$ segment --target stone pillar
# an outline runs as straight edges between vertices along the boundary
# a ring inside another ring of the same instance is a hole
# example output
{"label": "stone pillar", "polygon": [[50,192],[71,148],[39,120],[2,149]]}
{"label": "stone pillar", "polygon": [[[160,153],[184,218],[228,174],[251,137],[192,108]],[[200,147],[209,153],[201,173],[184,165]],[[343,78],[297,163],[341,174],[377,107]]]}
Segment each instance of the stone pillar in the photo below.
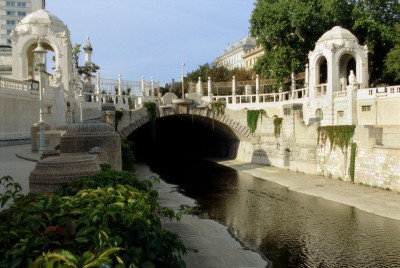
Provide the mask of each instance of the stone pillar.
{"label": "stone pillar", "polygon": [[235,104],[236,102],[236,80],[235,76],[233,76],[232,83],[232,103]]}
{"label": "stone pillar", "polygon": [[306,92],[305,94],[308,98],[309,94],[309,64],[306,64],[305,73],[305,78],[304,87],[306,88]]}
{"label": "stone pillar", "polygon": [[291,99],[294,99],[295,97],[295,92],[294,92],[296,88],[295,75],[293,71],[291,74]]}
{"label": "stone pillar", "polygon": [[119,74],[118,85],[118,103],[123,103],[122,100],[122,76],[123,75]]}
{"label": "stone pillar", "polygon": [[198,82],[197,86],[198,88],[197,92],[198,91],[197,93],[201,96],[203,96],[203,92],[202,85],[201,77],[198,77]]}
{"label": "stone pillar", "polygon": [[259,76],[257,73],[256,78],[256,103],[259,103],[259,91],[260,83]]}
{"label": "stone pillar", "polygon": [[356,125],[358,121],[357,114],[357,90],[360,84],[357,80],[356,76],[354,74],[353,70],[350,71],[349,80],[349,84],[347,87],[347,100],[348,104],[347,105],[348,109],[347,116],[347,120],[349,125]]}
{"label": "stone pillar", "polygon": [[142,74],[141,80],[141,84],[142,96],[145,96],[145,84],[144,77]]}
{"label": "stone pillar", "polygon": [[101,103],[101,94],[102,94],[100,86],[100,76],[99,71],[97,71],[96,80],[96,86],[95,90],[96,88],[97,99],[96,101]]}
{"label": "stone pillar", "polygon": [[211,77],[208,77],[208,96],[211,97],[212,97],[212,92],[211,81]]}
{"label": "stone pillar", "polygon": [[155,77],[151,76],[151,95],[154,96],[155,96],[154,85],[154,78]]}

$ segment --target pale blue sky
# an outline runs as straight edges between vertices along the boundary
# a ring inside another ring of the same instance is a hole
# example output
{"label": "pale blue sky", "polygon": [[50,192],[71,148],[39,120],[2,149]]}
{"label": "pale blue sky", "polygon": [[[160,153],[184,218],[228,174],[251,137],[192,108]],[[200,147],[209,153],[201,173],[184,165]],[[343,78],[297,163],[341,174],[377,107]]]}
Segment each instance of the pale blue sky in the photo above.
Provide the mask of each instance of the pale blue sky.
{"label": "pale blue sky", "polygon": [[[84,43],[89,35],[94,50],[91,60],[101,67],[100,73],[103,78],[110,78],[117,79],[120,72],[125,80],[136,81],[140,80],[142,74],[148,81],[152,75],[163,85],[173,79],[180,80],[182,56],[186,64],[185,73],[196,69],[198,65],[211,62],[224,51],[228,44],[236,41],[247,35],[249,31],[249,21],[255,0],[115,0],[46,0],[46,9],[61,19],[68,27],[71,32],[72,43]],[[82,62],[84,58],[83,52],[81,58]]]}

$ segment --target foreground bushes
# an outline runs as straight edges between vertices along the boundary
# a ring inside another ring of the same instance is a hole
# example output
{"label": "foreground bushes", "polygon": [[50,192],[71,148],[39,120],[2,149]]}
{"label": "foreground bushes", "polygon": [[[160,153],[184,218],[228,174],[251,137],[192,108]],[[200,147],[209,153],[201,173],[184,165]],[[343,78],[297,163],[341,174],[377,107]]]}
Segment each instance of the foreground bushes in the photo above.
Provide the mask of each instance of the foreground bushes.
{"label": "foreground bushes", "polygon": [[103,171],[93,176],[77,180],[59,189],[51,195],[46,195],[39,193],[30,193],[25,196],[19,194],[20,186],[12,181],[10,177],[1,177],[1,183],[6,187],[7,191],[0,199],[2,207],[9,199],[14,201],[9,208],[0,212],[0,267],[99,267],[185,267],[181,256],[186,253],[186,249],[177,234],[163,229],[157,212],[179,219],[180,215],[175,215],[170,209],[160,208],[156,200],[157,192],[152,189],[152,181],[139,181],[133,173],[113,170],[107,165],[102,165]]}

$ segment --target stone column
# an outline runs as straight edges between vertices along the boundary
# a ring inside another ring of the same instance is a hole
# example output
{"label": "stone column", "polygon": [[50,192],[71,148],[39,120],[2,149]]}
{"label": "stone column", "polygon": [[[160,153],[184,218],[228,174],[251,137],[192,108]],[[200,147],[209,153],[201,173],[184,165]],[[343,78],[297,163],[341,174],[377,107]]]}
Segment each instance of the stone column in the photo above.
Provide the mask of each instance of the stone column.
{"label": "stone column", "polygon": [[235,76],[233,76],[232,83],[232,103],[235,104],[236,102],[236,80]]}
{"label": "stone column", "polygon": [[118,103],[122,103],[122,76],[123,75],[119,74],[118,85]]}
{"label": "stone column", "polygon": [[296,98],[295,97],[295,92],[294,92],[296,88],[295,75],[293,71],[291,74],[291,98],[292,99]]}
{"label": "stone column", "polygon": [[197,84],[198,88],[198,94],[201,96],[203,96],[203,92],[202,85],[201,77],[198,77],[198,86]]}
{"label": "stone column", "polygon": [[155,96],[154,85],[154,78],[155,77],[151,76],[151,95],[154,96]]}
{"label": "stone column", "polygon": [[358,120],[357,115],[357,90],[359,86],[359,84],[355,75],[353,71],[351,69],[349,77],[349,84],[347,87],[347,102],[348,102],[347,106],[348,108],[347,115],[348,125],[353,125],[351,124],[357,125]]}
{"label": "stone column", "polygon": [[256,78],[256,103],[259,103],[259,89],[260,85],[259,76],[257,73]]}
{"label": "stone column", "polygon": [[102,91],[101,93],[100,82],[100,76],[99,71],[97,71],[96,80],[96,90],[97,98],[97,102],[101,102],[99,103],[103,102],[100,100],[102,99],[101,97]]}
{"label": "stone column", "polygon": [[142,96],[145,96],[145,84],[144,77],[142,74],[141,80],[141,84]]}
{"label": "stone column", "polygon": [[208,77],[208,96],[211,97],[212,97],[212,92],[211,81],[211,77]]}

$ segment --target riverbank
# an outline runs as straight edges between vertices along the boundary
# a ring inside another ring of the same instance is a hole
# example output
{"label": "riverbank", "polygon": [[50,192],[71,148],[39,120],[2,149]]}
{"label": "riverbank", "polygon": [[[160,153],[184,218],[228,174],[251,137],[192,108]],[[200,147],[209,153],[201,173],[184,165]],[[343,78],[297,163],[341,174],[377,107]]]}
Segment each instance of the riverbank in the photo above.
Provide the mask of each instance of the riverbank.
{"label": "riverbank", "polygon": [[[188,252],[184,257],[187,267],[266,267],[268,263],[257,253],[240,244],[229,232],[227,227],[213,220],[203,219],[190,215],[184,215],[180,222],[170,221],[166,218],[162,218],[162,226],[167,229],[178,233],[187,248],[193,250]],[[180,209],[180,205],[194,206],[196,201],[179,193],[175,190],[175,186],[162,181],[153,186],[159,192],[158,200],[159,204],[177,211]],[[136,164],[136,173],[139,178],[146,179],[152,176],[159,176],[154,173],[145,164]]]}
{"label": "riverbank", "polygon": [[396,192],[388,191],[382,189],[365,186],[323,177],[319,176],[289,171],[275,167],[244,163],[240,161],[234,160],[206,159],[218,164],[226,166],[239,171],[247,173],[259,178],[277,183],[291,190],[313,196],[320,197],[325,199],[354,207],[372,214],[397,220],[400,220],[400,194]]}

